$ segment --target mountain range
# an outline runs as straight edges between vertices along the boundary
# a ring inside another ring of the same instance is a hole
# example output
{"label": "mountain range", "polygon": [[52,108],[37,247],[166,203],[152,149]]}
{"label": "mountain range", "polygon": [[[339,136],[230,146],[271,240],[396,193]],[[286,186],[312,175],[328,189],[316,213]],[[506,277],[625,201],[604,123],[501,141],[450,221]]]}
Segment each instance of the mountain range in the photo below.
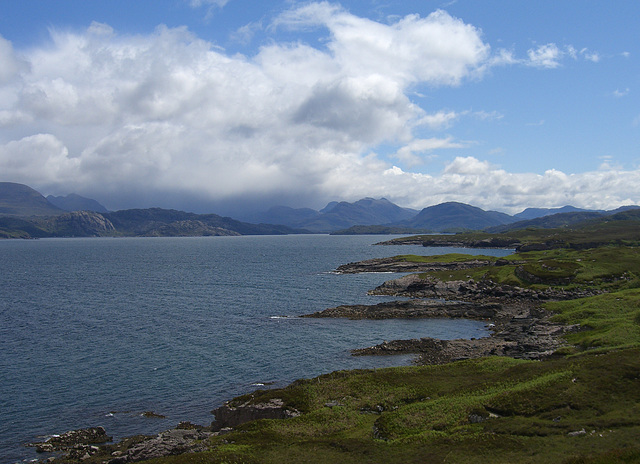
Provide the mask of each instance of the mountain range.
{"label": "mountain range", "polygon": [[35,190],[23,184],[0,182],[0,237],[101,236],[178,236],[245,235],[308,233],[329,233],[340,234],[456,232],[466,230],[486,230],[495,232],[532,227],[542,228],[563,227],[582,221],[637,207],[627,206],[611,211],[584,210],[570,206],[559,208],[529,208],[513,216],[501,212],[489,211],[463,203],[449,202],[427,207],[420,211],[401,207],[384,198],[378,199],[366,198],[353,202],[332,202],[320,210],[275,206],[264,212],[242,217],[243,221],[212,214],[200,214],[157,208],[122,210],[111,212],[97,201],[74,194],[45,197]]}

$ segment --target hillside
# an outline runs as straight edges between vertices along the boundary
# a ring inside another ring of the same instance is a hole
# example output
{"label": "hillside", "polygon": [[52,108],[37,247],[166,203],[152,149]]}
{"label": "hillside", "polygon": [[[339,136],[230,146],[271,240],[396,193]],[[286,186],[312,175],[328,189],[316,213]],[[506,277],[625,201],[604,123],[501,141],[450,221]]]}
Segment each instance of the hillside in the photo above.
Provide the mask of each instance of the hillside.
{"label": "hillside", "polygon": [[397,224],[418,229],[426,229],[438,232],[446,232],[460,230],[481,230],[489,227],[511,223],[515,221],[513,217],[503,213],[491,211],[485,211],[479,208],[465,204],[456,202],[448,202],[425,208],[412,219],[399,222]]}
{"label": "hillside", "polygon": [[562,207],[556,208],[527,208],[521,212],[514,215],[517,220],[527,220],[534,219],[550,215],[561,213],[589,212],[596,212],[596,211],[577,208],[570,205],[567,205]]}
{"label": "hillside", "polygon": [[83,197],[76,194],[71,194],[64,196],[57,196],[49,195],[45,198],[52,204],[59,208],[69,212],[76,211],[91,211],[101,213],[105,213],[109,211],[105,207],[95,200]]}
{"label": "hillside", "polygon": [[63,214],[65,211],[53,205],[43,196],[35,190],[25,185],[11,182],[0,182],[0,215],[9,215],[22,217],[39,216],[50,216]]}

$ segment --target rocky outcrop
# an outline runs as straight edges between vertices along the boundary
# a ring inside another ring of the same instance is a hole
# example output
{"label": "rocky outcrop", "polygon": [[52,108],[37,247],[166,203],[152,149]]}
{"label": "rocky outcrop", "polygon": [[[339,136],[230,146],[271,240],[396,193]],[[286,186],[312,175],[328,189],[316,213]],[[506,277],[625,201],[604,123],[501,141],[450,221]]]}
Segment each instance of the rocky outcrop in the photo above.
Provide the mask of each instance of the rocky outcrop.
{"label": "rocky outcrop", "polygon": [[498,237],[490,237],[478,240],[472,239],[462,239],[452,235],[450,239],[445,238],[435,239],[428,238],[425,236],[416,236],[415,238],[397,239],[377,243],[377,245],[421,245],[425,247],[442,247],[465,248],[502,248],[513,249],[518,247],[522,244],[518,239]]}
{"label": "rocky outcrop", "polygon": [[85,211],[76,211],[57,216],[50,219],[51,227],[56,235],[63,236],[71,236],[94,237],[112,235],[115,231],[114,225],[100,213]]}
{"label": "rocky outcrop", "polygon": [[147,460],[191,452],[207,451],[207,446],[201,442],[211,437],[213,433],[202,428],[191,427],[189,428],[177,428],[163,432],[154,437],[149,438],[134,444],[122,451],[118,450],[111,452],[111,459],[107,461],[110,464],[123,464]]}
{"label": "rocky outcrop", "polygon": [[427,247],[455,247],[478,248],[506,248],[511,249],[516,248],[521,245],[519,240],[508,238],[492,237],[479,240],[456,240],[454,239],[446,241],[440,240],[426,240],[422,241],[422,246]]}
{"label": "rocky outcrop", "polygon": [[[341,266],[337,272],[347,273],[366,272],[420,272],[424,274],[411,274],[387,281],[368,293],[378,295],[387,295],[413,298],[407,301],[386,302],[375,305],[344,305],[307,315],[302,317],[329,317],[357,319],[418,318],[464,318],[488,321],[491,332],[489,337],[467,340],[440,340],[428,338],[389,341],[375,346],[353,350],[353,355],[383,355],[403,353],[414,353],[419,355],[418,362],[425,364],[439,364],[464,359],[495,355],[527,359],[542,359],[552,355],[563,343],[562,336],[580,328],[553,323],[549,319],[550,315],[539,306],[542,301],[571,299],[595,295],[598,291],[591,289],[567,289],[549,286],[535,289],[496,283],[489,279],[443,280],[424,273],[431,271],[456,270],[484,266],[501,266],[514,265],[521,270],[523,262],[498,259],[493,261],[477,259],[453,263],[413,263],[401,261],[397,257],[364,261]],[[543,269],[548,273],[554,272],[555,268]],[[501,245],[494,241],[491,245]]]}
{"label": "rocky outcrop", "polygon": [[299,416],[300,412],[293,408],[285,406],[283,400],[279,399],[271,399],[269,402],[252,404],[250,401],[237,405],[231,402],[226,403],[222,406],[212,411],[215,416],[215,420],[211,425],[211,430],[215,431],[219,431],[226,428],[233,428],[250,421],[262,419],[285,419]]}
{"label": "rocky outcrop", "polygon": [[438,300],[432,300],[412,299],[414,300],[385,302],[374,305],[343,305],[306,315],[300,317],[323,318],[375,319],[382,319],[401,318],[405,319],[426,318],[461,318],[487,320],[495,318],[501,307],[496,303],[478,304],[457,301],[453,302]]}
{"label": "rocky outcrop", "polygon": [[478,259],[470,259],[466,261],[456,262],[416,262],[402,261],[394,257],[388,258],[380,258],[345,264],[338,267],[335,272],[341,274],[363,273],[366,272],[392,272],[396,273],[441,271],[446,270],[461,270],[490,265],[493,261]]}
{"label": "rocky outcrop", "polygon": [[540,301],[553,300],[562,300],[593,296],[602,292],[594,289],[568,289],[547,287],[543,289],[534,289],[502,284],[497,284],[489,280],[457,280],[445,281],[429,276],[423,276],[412,274],[385,282],[370,292],[370,294],[379,295],[402,296],[416,298],[435,298],[468,301],[475,301],[499,298],[503,299]]}
{"label": "rocky outcrop", "polygon": [[[506,356],[522,359],[539,360],[550,356],[563,344],[562,336],[579,330],[579,326],[568,326],[550,322],[546,314],[540,314],[540,309],[521,307],[503,309],[499,311],[499,318],[492,326],[491,336],[475,339],[442,340],[430,338],[391,341],[370,347],[353,350],[353,355],[381,355],[414,353],[419,355],[416,362],[420,364],[442,364],[458,360],[477,358],[487,356]],[[517,312],[517,316],[508,316]]]}
{"label": "rocky outcrop", "polygon": [[28,444],[27,446],[35,447],[37,452],[69,451],[75,449],[87,447],[92,448],[88,445],[102,444],[111,441],[112,437],[108,436],[103,427],[93,427],[89,428],[70,431],[63,434],[52,436],[45,441]]}
{"label": "rocky outcrop", "polygon": [[385,355],[415,353],[419,355],[418,362],[422,364],[443,364],[454,361],[493,355],[504,355],[507,350],[515,346],[516,342],[510,342],[502,340],[496,340],[488,337],[474,340],[443,340],[425,337],[419,339],[386,341],[381,344],[370,347],[353,350],[352,355]]}
{"label": "rocky outcrop", "polygon": [[145,234],[146,236],[169,237],[186,237],[209,236],[239,236],[242,234],[220,227],[210,226],[199,220],[183,220],[181,221],[176,221],[169,224],[163,225],[150,231]]}

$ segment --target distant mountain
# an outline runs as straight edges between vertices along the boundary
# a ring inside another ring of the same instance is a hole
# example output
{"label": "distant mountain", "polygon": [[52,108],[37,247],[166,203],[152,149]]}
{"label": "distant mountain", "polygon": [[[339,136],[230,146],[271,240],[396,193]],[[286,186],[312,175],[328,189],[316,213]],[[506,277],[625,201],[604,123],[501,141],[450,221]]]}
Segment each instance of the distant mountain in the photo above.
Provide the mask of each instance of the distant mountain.
{"label": "distant mountain", "polygon": [[560,228],[574,225],[588,220],[600,218],[607,213],[591,211],[579,211],[577,212],[572,212],[560,213],[542,216],[534,219],[518,221],[510,224],[494,226],[486,229],[486,232],[494,233],[498,233],[529,228]]}
{"label": "distant mountain", "polygon": [[409,220],[400,222],[399,224],[409,227],[432,230],[438,232],[444,232],[466,230],[480,230],[499,225],[512,223],[516,220],[513,217],[503,213],[492,211],[485,211],[480,208],[457,202],[449,202],[425,208],[421,211],[413,218]]}
{"label": "distant mountain", "polygon": [[9,182],[0,182],[0,215],[7,215],[23,217],[36,216],[50,216],[63,214],[65,211],[53,205],[43,196],[38,192],[30,187],[22,184]]}
{"label": "distant mountain", "polygon": [[330,235],[379,235],[402,234],[409,234],[413,235],[420,234],[427,234],[432,232],[430,230],[409,228],[400,226],[388,225],[370,225],[364,226],[356,225],[348,228],[335,231],[330,233]]}
{"label": "distant mountain", "polygon": [[74,202],[82,211],[67,212],[55,206],[39,193],[26,185],[6,182],[0,182],[0,238],[84,237],[103,236],[201,236],[224,235],[281,235],[309,232],[282,225],[262,224],[252,224],[213,214],[198,214],[158,208],[126,210],[102,213],[88,210],[100,207],[104,209],[99,203],[74,195],[54,199],[62,198],[68,208]]}
{"label": "distant mountain", "polygon": [[281,206],[272,208],[266,212],[253,217],[251,222],[262,222],[276,224],[282,224],[293,227],[306,229],[313,232],[322,233],[345,229],[357,225],[374,225],[389,224],[408,219],[418,214],[416,210],[401,207],[384,198],[379,199],[365,198],[352,203],[346,202],[331,202],[325,207],[319,211],[306,208],[302,209],[297,209]]}
{"label": "distant mountain", "polygon": [[487,232],[494,233],[498,233],[529,228],[542,228],[540,229],[570,227],[591,220],[596,220],[615,215],[620,215],[632,211],[632,215],[640,214],[640,206],[625,206],[609,211],[591,211],[583,210],[576,212],[570,212],[548,215],[529,220],[518,221],[511,224],[497,226],[486,229]]}
{"label": "distant mountain", "polygon": [[608,211],[608,213],[612,214],[616,214],[616,213],[628,211],[633,210],[640,209],[640,205],[625,205],[613,210]]}
{"label": "distant mountain", "polygon": [[123,210],[102,214],[105,218],[109,220],[120,234],[136,236],[155,236],[232,235],[281,235],[307,232],[282,225],[262,224],[252,224],[213,214],[198,214],[158,208],[150,208],[148,209],[137,209]]}
{"label": "distant mountain", "polygon": [[523,211],[512,216],[518,220],[524,220],[535,219],[541,217],[562,213],[585,212],[593,212],[596,210],[589,210],[577,208],[570,205],[567,205],[562,207],[556,208],[527,208]]}
{"label": "distant mountain", "polygon": [[95,200],[83,197],[73,193],[66,196],[57,196],[49,195],[45,198],[52,204],[59,208],[69,212],[76,211],[92,211],[102,213],[107,213],[108,211],[105,207]]}
{"label": "distant mountain", "polygon": [[321,216],[321,213],[315,210],[308,208],[299,208],[297,209],[285,206],[275,206],[264,212],[255,214],[242,218],[246,221],[257,224],[261,223],[280,224],[296,228],[304,228],[305,224]]}

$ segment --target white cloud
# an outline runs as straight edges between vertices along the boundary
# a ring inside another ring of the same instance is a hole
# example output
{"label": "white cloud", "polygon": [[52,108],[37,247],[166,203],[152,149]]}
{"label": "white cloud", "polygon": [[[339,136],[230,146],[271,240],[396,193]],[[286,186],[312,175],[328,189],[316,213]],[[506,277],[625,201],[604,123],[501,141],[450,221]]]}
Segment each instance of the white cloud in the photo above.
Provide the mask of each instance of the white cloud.
{"label": "white cloud", "polygon": [[580,53],[586,60],[591,61],[595,63],[599,62],[601,59],[601,55],[597,52],[591,51],[585,48],[581,49]]}
{"label": "white cloud", "polygon": [[613,92],[613,96],[617,98],[620,98],[628,95],[631,89],[627,88],[623,90],[617,89]]}
{"label": "white cloud", "polygon": [[61,141],[51,134],[35,134],[0,146],[0,163],[3,179],[24,183],[34,183],[45,186],[54,185],[59,182],[76,182],[78,160],[70,157],[67,149]]}
{"label": "white cloud", "polygon": [[453,122],[458,119],[460,115],[453,111],[440,111],[436,113],[424,115],[417,123],[419,125],[424,125],[432,129],[436,129],[437,130],[445,128],[450,127]]}
{"label": "white cloud", "polygon": [[[615,180],[609,171],[574,176],[511,174],[474,157],[457,158],[436,175],[401,171],[374,154],[381,143],[401,146],[396,157],[417,164],[435,150],[470,146],[450,138],[416,137],[415,132],[447,128],[464,115],[485,119],[499,119],[501,114],[478,111],[424,110],[408,98],[417,85],[454,86],[478,76],[495,63],[479,30],[440,10],[424,18],[412,14],[387,25],[358,17],[330,3],[312,3],[287,11],[274,21],[274,28],[322,28],[329,33],[321,49],[307,44],[268,42],[255,56],[229,55],[183,28],[158,27],[151,35],[121,35],[106,24],[95,23],[81,33],[51,31],[51,42],[16,53],[10,43],[0,37],[0,171],[4,180],[26,183],[47,193],[78,193],[95,197],[111,208],[160,206],[189,208],[189,201],[197,201],[205,211],[213,202],[266,197],[289,198],[297,206],[311,206],[309,199],[343,198],[353,200],[366,196],[385,196],[406,206],[423,207],[428,202],[456,200],[496,208],[558,200],[560,193],[582,207],[636,197],[637,173],[622,173],[619,198],[607,190]],[[547,68],[559,58],[552,48],[533,51],[532,60]],[[200,2],[192,6],[223,6],[224,2]],[[502,64],[514,59],[510,53],[500,52]]]}
{"label": "white cloud", "polygon": [[324,2],[314,3],[282,13],[274,22],[275,27],[304,28],[323,26],[329,30],[331,39],[327,46],[344,71],[353,76],[378,74],[404,85],[417,82],[424,82],[434,85],[457,85],[465,78],[474,74],[489,56],[489,47],[482,40],[480,31],[440,10],[424,18],[417,15],[409,15],[389,25],[352,15],[336,5]]}
{"label": "white cloud", "polygon": [[24,71],[27,65],[23,60],[16,56],[11,43],[7,40],[0,36],[0,85],[7,84],[18,76],[19,72]]}
{"label": "white cloud", "polygon": [[223,7],[227,4],[229,0],[187,0],[189,1],[189,5],[193,8],[198,8],[204,6],[210,6]]}
{"label": "white cloud", "polygon": [[443,139],[436,138],[424,139],[416,139],[407,145],[399,149],[395,155],[396,158],[406,163],[410,166],[415,166],[424,163],[424,157],[418,155],[430,152],[434,150],[456,148],[462,148],[466,145],[456,142],[450,137]]}
{"label": "white cloud", "polygon": [[549,44],[541,45],[534,49],[529,49],[527,53],[529,60],[528,64],[531,66],[545,68],[555,68],[560,66],[560,60],[563,54],[556,44],[550,43]]}

